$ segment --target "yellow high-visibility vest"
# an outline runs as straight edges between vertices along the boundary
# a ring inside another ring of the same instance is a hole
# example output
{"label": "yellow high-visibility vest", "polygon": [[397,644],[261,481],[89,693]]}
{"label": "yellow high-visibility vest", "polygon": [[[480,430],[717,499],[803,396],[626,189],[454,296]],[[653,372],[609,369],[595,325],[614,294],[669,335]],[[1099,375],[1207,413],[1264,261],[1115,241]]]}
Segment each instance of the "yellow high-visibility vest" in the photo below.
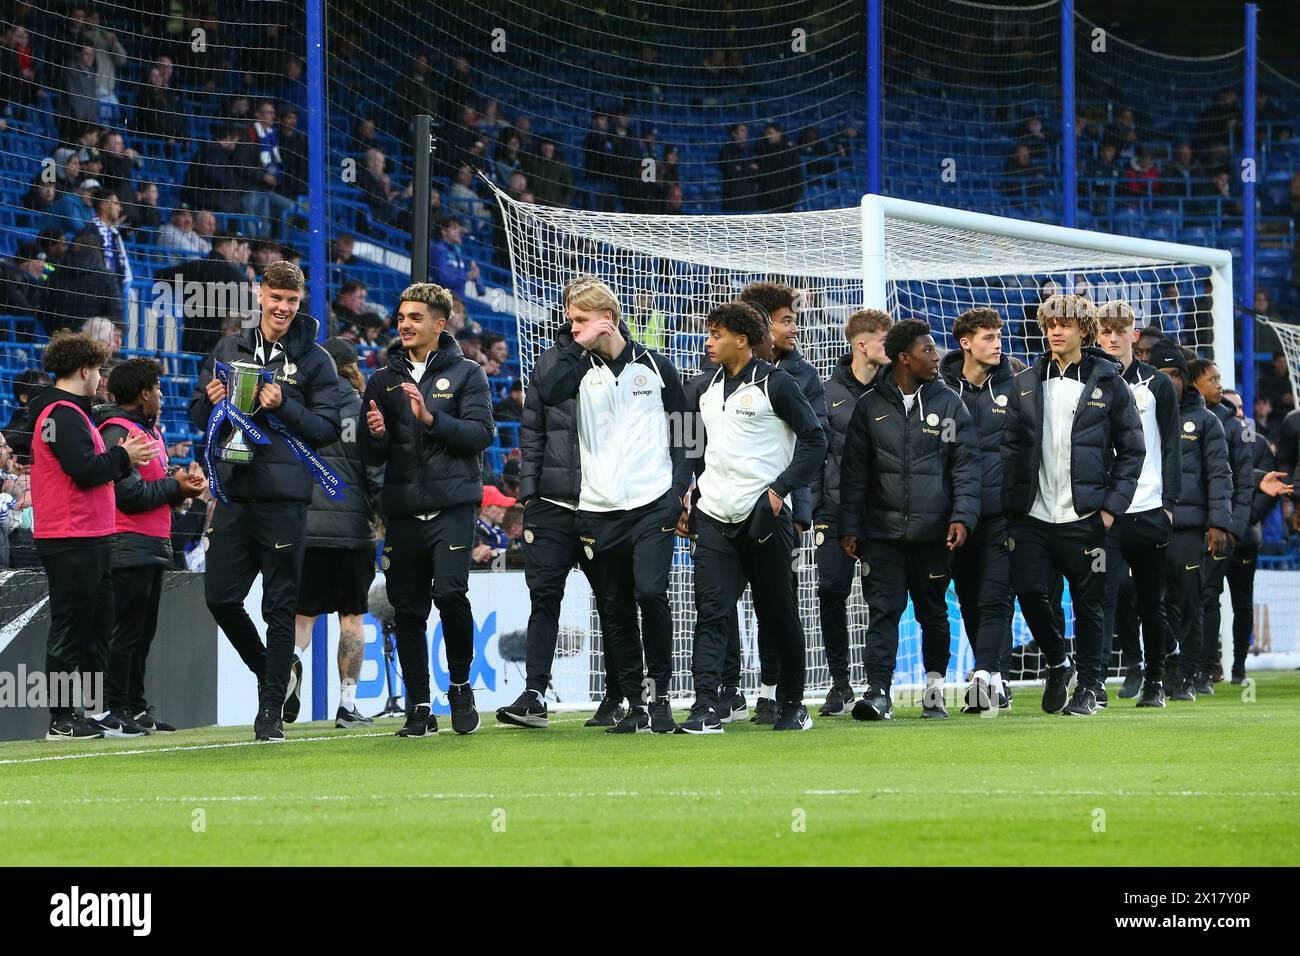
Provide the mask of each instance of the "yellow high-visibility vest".
{"label": "yellow high-visibility vest", "polygon": [[652,310],[649,314],[642,316],[629,316],[629,322],[632,339],[640,345],[660,351],[664,351],[666,344],[666,315],[662,311]]}

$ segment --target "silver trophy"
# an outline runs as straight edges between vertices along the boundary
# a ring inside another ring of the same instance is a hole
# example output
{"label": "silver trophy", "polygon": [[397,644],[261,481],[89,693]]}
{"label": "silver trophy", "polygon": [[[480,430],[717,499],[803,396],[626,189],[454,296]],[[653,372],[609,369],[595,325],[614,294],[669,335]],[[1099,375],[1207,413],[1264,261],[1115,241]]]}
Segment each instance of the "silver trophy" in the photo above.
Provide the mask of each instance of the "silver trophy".
{"label": "silver trophy", "polygon": [[[242,362],[235,362],[230,365],[226,380],[226,396],[231,405],[246,415],[251,416],[258,407],[258,391],[263,369],[258,365]],[[241,428],[230,420],[232,428],[230,435],[219,443],[217,454],[218,459],[229,463],[246,464],[253,460],[254,453]]]}

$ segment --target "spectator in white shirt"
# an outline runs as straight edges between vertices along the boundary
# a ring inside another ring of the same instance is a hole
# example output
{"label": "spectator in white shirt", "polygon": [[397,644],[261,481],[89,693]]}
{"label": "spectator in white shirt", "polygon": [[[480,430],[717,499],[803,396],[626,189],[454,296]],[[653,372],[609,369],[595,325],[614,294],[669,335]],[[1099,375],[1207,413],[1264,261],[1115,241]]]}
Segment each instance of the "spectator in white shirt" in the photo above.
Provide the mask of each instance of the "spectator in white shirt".
{"label": "spectator in white shirt", "polygon": [[211,244],[195,231],[195,217],[192,211],[183,207],[177,207],[173,211],[169,222],[160,229],[158,235],[158,244],[162,249],[179,252],[193,253],[195,258],[206,256],[211,252]]}

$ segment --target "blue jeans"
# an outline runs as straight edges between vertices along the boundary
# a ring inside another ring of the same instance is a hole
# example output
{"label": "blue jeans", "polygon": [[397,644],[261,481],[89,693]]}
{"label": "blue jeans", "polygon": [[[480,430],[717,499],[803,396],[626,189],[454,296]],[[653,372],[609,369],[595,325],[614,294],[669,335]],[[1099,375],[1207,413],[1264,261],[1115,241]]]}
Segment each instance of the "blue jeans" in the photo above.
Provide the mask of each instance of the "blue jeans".
{"label": "blue jeans", "polygon": [[258,217],[261,221],[258,231],[259,237],[268,237],[273,231],[272,220],[280,221],[295,207],[294,201],[277,193],[267,191],[251,190],[243,195],[242,204],[245,214]]}

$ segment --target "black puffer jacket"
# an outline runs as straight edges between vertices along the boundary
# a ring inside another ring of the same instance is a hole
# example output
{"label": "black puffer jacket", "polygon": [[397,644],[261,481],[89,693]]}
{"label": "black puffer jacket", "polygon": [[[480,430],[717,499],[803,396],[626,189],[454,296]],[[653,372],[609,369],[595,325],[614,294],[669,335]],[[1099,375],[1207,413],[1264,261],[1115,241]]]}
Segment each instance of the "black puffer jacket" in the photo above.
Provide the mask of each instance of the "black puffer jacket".
{"label": "black puffer jacket", "polygon": [[526,389],[520,431],[521,461],[518,497],[522,503],[537,496],[577,504],[581,488],[581,466],[577,419],[577,399],[569,399],[557,405],[547,406],[540,399],[540,385],[559,356],[561,348],[572,346],[572,325],[566,322],[557,331],[555,344],[540,354],[530,374]]}
{"label": "black puffer jacket", "polygon": [[[340,431],[338,379],[334,361],[316,341],[317,321],[310,316],[299,311],[281,342],[287,360],[267,366],[276,370],[275,382],[282,387],[283,404],[272,412],[301,440],[316,450],[338,441]],[[271,432],[269,445],[250,444],[255,456],[250,464],[240,465],[217,461],[214,450],[214,461],[223,491],[232,502],[278,500],[311,502],[315,481],[284,440]],[[202,364],[197,387],[189,404],[189,421],[201,433],[205,432],[213,407],[206,397],[206,387],[213,377],[214,362],[259,364],[254,357],[259,331],[256,325],[243,328],[239,333],[222,337]],[[233,426],[225,423],[218,438],[224,438]],[[265,412],[259,410],[253,416],[256,421],[265,422]]]}
{"label": "black puffer jacket", "polygon": [[400,384],[411,381],[410,364],[401,345],[390,346],[388,365],[372,374],[361,403],[366,411],[373,400],[384,416],[386,431],[376,440],[365,426],[359,429],[362,459],[371,465],[385,464],[382,509],[386,519],[425,514],[464,503],[480,503],[482,496],[482,452],[491,444],[495,431],[488,381],[480,365],[465,356],[449,332],[442,331],[437,351],[431,355],[418,387],[435,419],[429,428],[420,425]]}
{"label": "black puffer jacket", "polygon": [[1214,527],[1228,532],[1232,519],[1232,476],[1229,468],[1226,438],[1217,416],[1207,408],[1203,398],[1197,390],[1189,387],[1185,389],[1180,405],[1181,479],[1177,505],[1173,509],[1173,526],[1175,530],[1196,530]]}
{"label": "black puffer jacket", "polygon": [[[118,509],[129,514],[142,514],[164,506],[170,508],[185,501],[179,483],[170,476],[152,481],[143,480],[137,467],[132,467],[126,476],[115,481],[115,496]],[[111,564],[114,569],[155,565],[170,567],[174,564],[170,536],[158,538],[132,532],[121,532],[113,534]],[[126,410],[114,403],[94,407],[92,419],[100,430],[106,446],[112,448],[128,435],[128,430],[119,424],[104,425],[111,419],[120,418],[136,424],[156,440],[161,440],[154,419],[145,417],[139,410]]]}
{"label": "black puffer jacket", "polygon": [[[1282,422],[1276,443],[1276,469],[1286,473],[1286,481],[1293,485],[1300,476],[1300,409],[1287,414]],[[1300,489],[1296,489],[1292,495],[1293,501],[1300,505]]]}
{"label": "black puffer jacket", "polygon": [[1223,428],[1227,441],[1229,465],[1233,483],[1231,513],[1231,527],[1226,529],[1239,540],[1245,537],[1250,523],[1253,496],[1256,485],[1252,452],[1244,436],[1244,427],[1241,421],[1235,417],[1235,411],[1228,403],[1221,401],[1212,405],[1207,403],[1206,407],[1217,416]]}
{"label": "black puffer jacket", "polygon": [[[781,357],[774,363],[776,367],[793,377],[811,406],[824,433],[828,432],[828,412],[824,386],[814,366],[804,358],[796,347]],[[791,492],[792,514],[794,523],[808,527],[812,526],[814,509],[813,503],[814,489],[810,486],[802,486]]]}
{"label": "black puffer jacket", "polygon": [[[1124,514],[1133,499],[1145,454],[1142,426],[1130,389],[1121,379],[1121,368],[1107,353],[1092,346],[1083,349],[1077,373],[1085,385],[1073,417],[1070,468],[1073,505],[1078,513],[1085,514],[1103,509],[1114,515]],[[1013,380],[1008,402],[1003,451],[1003,511],[1014,516],[1027,515],[1037,495],[1043,436],[1043,381],[1052,358],[1047,351]]]}
{"label": "black puffer jacket", "polygon": [[1265,475],[1277,469],[1273,453],[1268,442],[1259,434],[1252,420],[1247,430],[1256,435],[1256,440],[1251,443],[1255,485],[1256,487],[1252,499],[1251,521],[1246,540],[1258,546],[1261,540],[1260,523],[1265,520],[1277,505],[1280,498],[1270,496],[1259,490],[1258,486]]}
{"label": "black puffer jacket", "polygon": [[902,394],[893,377],[893,365],[887,365],[878,372],[875,386],[858,399],[848,426],[841,465],[839,535],[879,540],[912,543],[944,541],[950,522],[960,522],[972,531],[977,524],[980,505],[980,459],[978,438],[971,418],[957,393],[946,387],[940,375],[920,388],[911,414],[906,413]]}
{"label": "black puffer jacket", "polygon": [[988,518],[1003,514],[1002,487],[1002,451],[1007,407],[1015,376],[1009,355],[1002,354],[999,364],[981,386],[977,387],[966,380],[963,374],[964,354],[960,348],[947,353],[941,362],[940,371],[948,386],[958,393],[971,416],[978,434],[981,454],[981,518]]}
{"label": "black puffer jacket", "polygon": [[363,549],[373,547],[372,521],[376,513],[383,482],[383,466],[366,466],[361,457],[359,443],[360,432],[366,428],[360,395],[350,380],[340,376],[339,383],[341,398],[341,432],[339,441],[320,450],[320,458],[348,486],[349,492],[340,498],[331,498],[318,484],[314,489],[312,501],[308,508],[306,546],[310,548]]}
{"label": "black puffer jacket", "polygon": [[813,488],[814,527],[832,539],[839,537],[838,516],[840,504],[840,475],[847,431],[857,400],[876,384],[879,374],[865,386],[854,375],[852,369],[853,352],[848,352],[840,359],[824,387],[827,416],[826,428],[828,443],[828,450],[823,468]]}

